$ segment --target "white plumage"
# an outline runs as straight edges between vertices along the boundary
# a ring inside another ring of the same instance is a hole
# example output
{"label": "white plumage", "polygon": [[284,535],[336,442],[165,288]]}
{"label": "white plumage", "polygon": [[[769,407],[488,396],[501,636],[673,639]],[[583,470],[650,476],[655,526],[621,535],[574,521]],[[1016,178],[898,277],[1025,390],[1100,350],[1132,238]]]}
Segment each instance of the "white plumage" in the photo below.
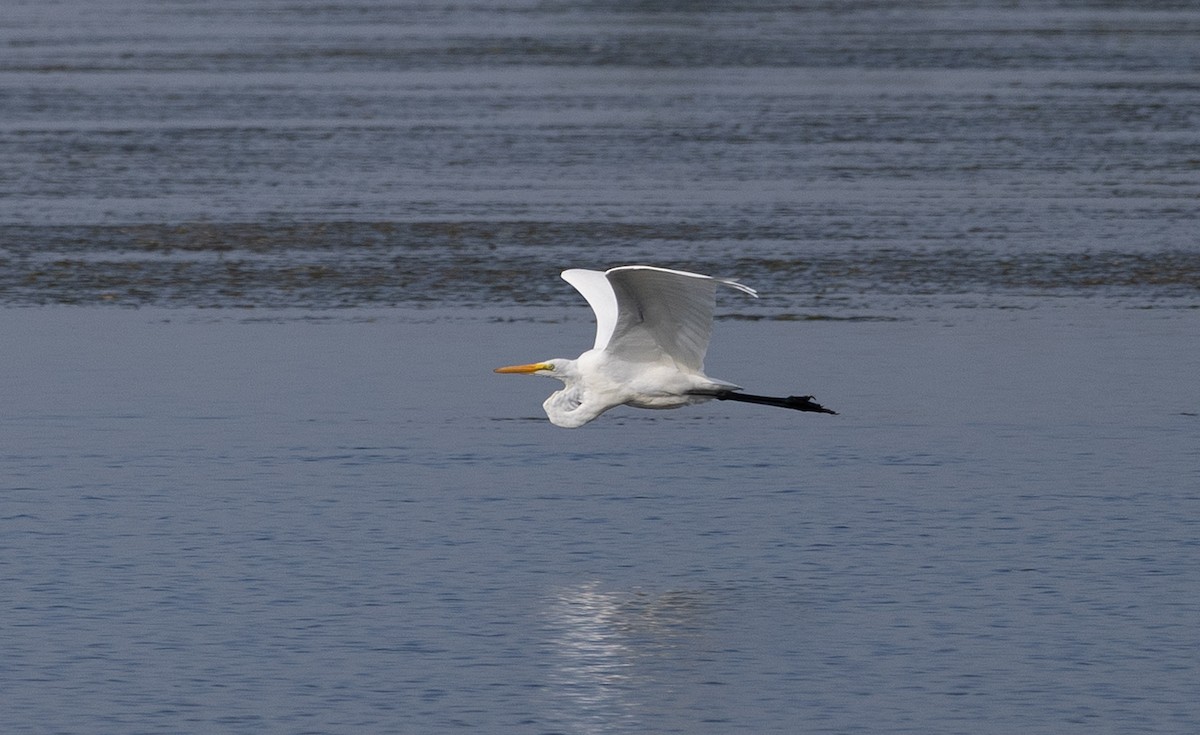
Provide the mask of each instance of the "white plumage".
{"label": "white plumage", "polygon": [[703,363],[711,335],[717,285],[724,285],[756,297],[755,290],[731,280],[651,266],[621,266],[604,272],[572,268],[561,275],[585,297],[595,313],[597,330],[593,348],[575,360],[553,359],[541,362],[497,368],[495,372],[543,375],[561,380],[565,385],[542,404],[552,424],[568,428],[580,427],[619,404],[643,408],[674,408],[713,399],[736,400],[833,413],[810,402],[807,397],[773,398],[733,393],[739,386],[704,375]]}

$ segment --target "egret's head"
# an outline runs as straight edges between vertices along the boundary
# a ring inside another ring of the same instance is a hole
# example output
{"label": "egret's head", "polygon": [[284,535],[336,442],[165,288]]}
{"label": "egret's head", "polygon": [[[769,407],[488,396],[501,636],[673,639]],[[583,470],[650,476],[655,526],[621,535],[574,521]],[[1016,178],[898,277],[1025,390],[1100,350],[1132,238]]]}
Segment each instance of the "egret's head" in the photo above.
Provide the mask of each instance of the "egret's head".
{"label": "egret's head", "polygon": [[542,362],[501,367],[494,369],[495,373],[541,375],[563,379],[567,372],[570,361],[561,359],[553,359]]}

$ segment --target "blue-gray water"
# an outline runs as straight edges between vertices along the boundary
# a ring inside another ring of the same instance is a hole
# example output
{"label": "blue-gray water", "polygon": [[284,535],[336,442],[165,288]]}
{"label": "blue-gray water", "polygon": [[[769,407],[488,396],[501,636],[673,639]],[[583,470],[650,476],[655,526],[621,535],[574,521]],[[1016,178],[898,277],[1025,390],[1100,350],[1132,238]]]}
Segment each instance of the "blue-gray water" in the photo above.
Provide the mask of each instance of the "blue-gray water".
{"label": "blue-gray water", "polygon": [[[997,10],[984,3],[746,4],[735,12],[712,3],[107,3],[10,3],[0,25],[0,550],[0,702],[5,733],[350,732],[640,733],[645,732],[1194,733],[1200,726],[1200,218],[1200,14],[1187,3],[1038,3]],[[556,271],[643,261],[743,278],[763,299],[722,294],[708,372],[764,393],[812,392],[839,417],[716,404],[666,413],[618,409],[577,432],[550,427],[539,409],[553,382],[491,374],[494,365],[575,354],[591,343],[590,313]]]}

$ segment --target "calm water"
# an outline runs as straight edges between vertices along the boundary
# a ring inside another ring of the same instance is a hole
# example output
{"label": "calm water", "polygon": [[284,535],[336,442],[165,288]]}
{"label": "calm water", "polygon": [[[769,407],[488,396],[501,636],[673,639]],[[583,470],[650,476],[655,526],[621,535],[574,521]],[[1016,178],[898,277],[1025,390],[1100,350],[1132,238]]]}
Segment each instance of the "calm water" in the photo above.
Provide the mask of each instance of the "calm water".
{"label": "calm water", "polygon": [[898,322],[722,322],[709,361],[711,372],[765,390],[809,389],[843,415],[828,417],[721,404],[663,413],[619,410],[578,432],[555,429],[540,414],[550,381],[489,374],[492,364],[573,349],[587,340],[585,322],[492,324],[444,315],[427,323],[390,309],[327,322],[290,318],[239,322],[192,311],[7,310],[2,327],[23,349],[5,364],[3,580],[6,591],[3,680],[8,728],[16,732],[432,732],[467,727],[493,732],[1005,732],[1192,731],[1200,718],[1194,694],[1200,677],[1199,418],[1200,312],[1135,311],[1090,305],[1022,313],[950,310],[941,319]]}
{"label": "calm water", "polygon": [[[1187,3],[1032,4],[997,12],[989,3],[814,4],[594,3],[9,2],[0,25],[0,408],[0,685],[5,733],[336,732],[642,733],[646,732],[1195,733],[1200,723],[1200,158],[1200,13]],[[765,298],[722,297],[708,372],[765,393],[812,392],[839,417],[718,404],[670,412],[615,411],[578,432],[550,427],[539,409],[553,382],[491,374],[494,365],[576,354],[591,342],[590,314],[557,270],[647,261],[743,278]]]}

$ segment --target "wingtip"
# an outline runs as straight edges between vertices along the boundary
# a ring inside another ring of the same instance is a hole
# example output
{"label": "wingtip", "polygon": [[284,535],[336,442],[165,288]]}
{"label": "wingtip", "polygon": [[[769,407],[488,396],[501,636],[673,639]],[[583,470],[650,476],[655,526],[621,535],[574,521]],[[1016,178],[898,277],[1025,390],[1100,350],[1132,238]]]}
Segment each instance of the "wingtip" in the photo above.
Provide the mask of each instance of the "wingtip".
{"label": "wingtip", "polygon": [[755,298],[759,298],[760,296],[757,290],[732,279],[717,279],[719,282],[743,292],[746,293]]}

